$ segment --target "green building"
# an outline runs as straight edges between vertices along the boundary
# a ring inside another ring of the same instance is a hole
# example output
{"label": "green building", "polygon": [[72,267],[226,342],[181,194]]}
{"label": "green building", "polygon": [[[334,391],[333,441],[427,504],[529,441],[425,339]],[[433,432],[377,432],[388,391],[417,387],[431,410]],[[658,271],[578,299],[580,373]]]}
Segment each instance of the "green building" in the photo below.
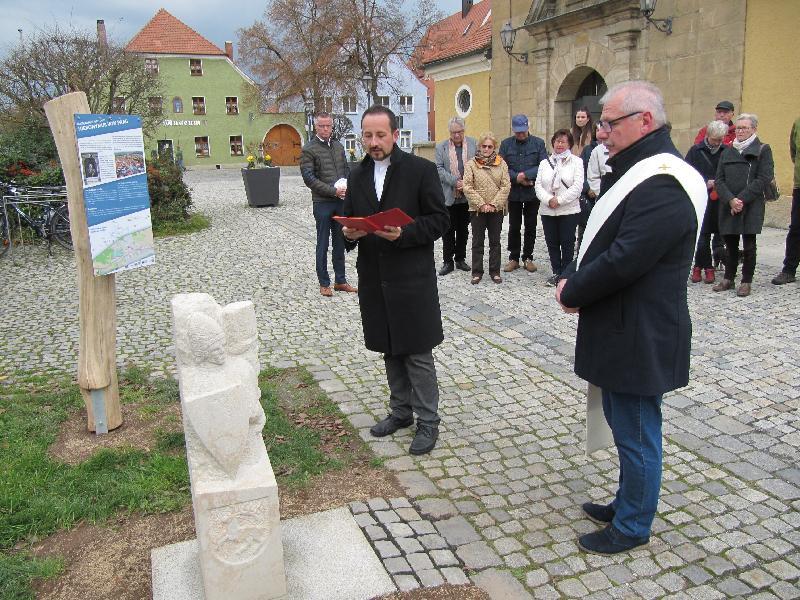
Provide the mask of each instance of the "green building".
{"label": "green building", "polygon": [[[163,119],[153,138],[146,140],[146,150],[182,158],[184,166],[245,166],[248,153],[258,156],[260,150],[271,157],[275,166],[298,165],[305,131],[305,115],[301,113],[274,113],[262,110],[258,102],[254,82],[236,66],[233,60],[233,43],[225,42],[225,52],[165,10],[160,9],[126,46],[126,51],[142,55],[145,69],[157,71],[162,82],[165,96],[150,98],[151,109],[163,113]],[[124,108],[124,98],[118,98],[120,109]]]}

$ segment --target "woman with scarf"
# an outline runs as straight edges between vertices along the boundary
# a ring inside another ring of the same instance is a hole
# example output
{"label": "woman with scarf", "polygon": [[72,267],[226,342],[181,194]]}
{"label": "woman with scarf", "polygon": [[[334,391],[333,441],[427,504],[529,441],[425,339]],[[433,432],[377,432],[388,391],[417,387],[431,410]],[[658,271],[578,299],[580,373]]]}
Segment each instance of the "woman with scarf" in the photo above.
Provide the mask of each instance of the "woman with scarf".
{"label": "woman with scarf", "polygon": [[560,129],[554,133],[551,139],[553,154],[541,162],[535,183],[535,191],[541,203],[540,214],[553,274],[547,281],[547,285],[554,286],[558,281],[559,276],[568,264],[572,262],[574,254],[576,229],[580,219],[580,208],[579,199],[583,188],[584,172],[582,160],[571,152],[574,142],[572,134],[568,129]]}
{"label": "woman with scarf", "polygon": [[704,139],[690,148],[684,160],[696,169],[706,182],[708,193],[708,199],[694,260],[694,266],[691,273],[691,281],[696,284],[702,280],[708,284],[715,283],[715,271],[712,261],[711,240],[713,234],[718,234],[718,195],[715,189],[716,172],[723,147],[723,141],[728,129],[728,125],[721,121],[712,121],[707,125]]}
{"label": "woman with scarf", "polygon": [[765,214],[765,191],[774,177],[774,163],[771,148],[757,137],[758,118],[753,114],[743,113],[735,120],[735,131],[736,137],[731,146],[724,149],[719,161],[715,184],[719,199],[719,230],[724,237],[727,253],[724,278],[712,288],[716,292],[733,289],[739,260],[739,238],[742,238],[742,280],[736,291],[737,297],[749,296],[756,262],[756,237],[761,231]]}
{"label": "woman with scarf", "polygon": [[489,244],[489,274],[494,283],[500,283],[501,244],[500,240],[504,215],[506,211],[507,201],[511,188],[508,167],[504,160],[497,154],[498,140],[490,131],[478,137],[477,155],[464,166],[463,190],[468,202],[472,232],[472,284],[480,283],[484,271],[483,262],[485,234],[488,230]]}
{"label": "woman with scarf", "polygon": [[573,138],[573,143],[571,150],[574,155],[580,157],[585,147],[591,145],[595,138],[595,131],[591,115],[588,108],[584,106],[577,111],[575,115],[571,133]]}

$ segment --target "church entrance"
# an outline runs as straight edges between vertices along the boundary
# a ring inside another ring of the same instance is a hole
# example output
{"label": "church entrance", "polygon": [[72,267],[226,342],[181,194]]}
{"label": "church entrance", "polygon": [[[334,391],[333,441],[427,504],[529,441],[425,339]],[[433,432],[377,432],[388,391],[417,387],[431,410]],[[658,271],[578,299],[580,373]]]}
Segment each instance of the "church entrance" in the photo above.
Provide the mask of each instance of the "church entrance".
{"label": "church entrance", "polygon": [[562,83],[555,99],[554,115],[555,129],[563,127],[568,129],[572,126],[575,113],[584,106],[588,108],[595,123],[599,119],[601,110],[599,100],[608,88],[605,81],[597,71],[588,67],[578,67],[567,76]]}

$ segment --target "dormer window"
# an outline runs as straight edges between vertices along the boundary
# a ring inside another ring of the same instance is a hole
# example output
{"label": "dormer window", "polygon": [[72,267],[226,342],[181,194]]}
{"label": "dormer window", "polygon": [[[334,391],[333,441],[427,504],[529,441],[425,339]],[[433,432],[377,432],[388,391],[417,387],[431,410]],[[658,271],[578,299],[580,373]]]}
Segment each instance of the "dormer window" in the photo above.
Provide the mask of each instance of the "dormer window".
{"label": "dormer window", "polygon": [[465,29],[462,34],[462,36],[466,36],[468,32],[469,32],[471,28],[473,23],[471,22],[470,22]]}

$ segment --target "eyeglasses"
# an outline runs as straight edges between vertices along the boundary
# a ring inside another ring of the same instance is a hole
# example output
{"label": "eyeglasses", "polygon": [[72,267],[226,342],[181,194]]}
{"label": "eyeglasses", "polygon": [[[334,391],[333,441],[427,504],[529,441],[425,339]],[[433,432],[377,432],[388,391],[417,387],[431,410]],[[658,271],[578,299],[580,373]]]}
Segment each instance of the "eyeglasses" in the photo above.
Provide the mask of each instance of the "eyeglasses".
{"label": "eyeglasses", "polygon": [[597,123],[597,128],[607,133],[609,133],[613,130],[613,126],[625,119],[635,115],[641,114],[644,111],[637,111],[630,113],[611,120],[599,120]]}
{"label": "eyeglasses", "polygon": [[454,131],[450,131],[451,135],[455,134],[460,135],[464,134],[464,130],[456,130]]}
{"label": "eyeglasses", "polygon": [[754,128],[751,126],[737,126],[736,125],[735,130],[749,130]]}
{"label": "eyeglasses", "polygon": [[487,144],[489,145],[483,144],[481,144],[480,147],[483,148],[494,148],[494,145],[492,144]]}

